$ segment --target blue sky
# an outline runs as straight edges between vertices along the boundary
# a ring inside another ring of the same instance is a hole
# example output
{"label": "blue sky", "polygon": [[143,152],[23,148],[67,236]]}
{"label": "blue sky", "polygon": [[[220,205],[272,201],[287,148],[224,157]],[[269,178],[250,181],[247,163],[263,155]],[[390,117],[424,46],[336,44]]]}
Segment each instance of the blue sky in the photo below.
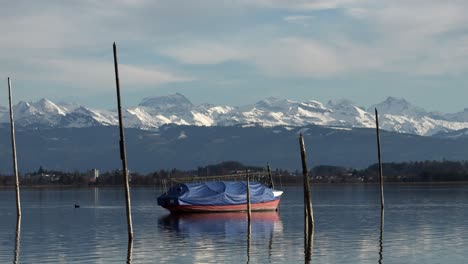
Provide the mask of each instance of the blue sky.
{"label": "blue sky", "polygon": [[416,105],[432,110],[451,112],[459,111],[468,105],[468,2],[455,0],[447,1],[425,0],[311,0],[241,0],[235,1],[219,0],[181,1],[130,0],[30,1],[4,1],[0,10],[0,75],[4,82],[4,96],[0,96],[0,104],[6,105],[6,77],[13,77],[14,100],[33,101],[45,97],[55,101],[71,101],[94,107],[115,108],[115,90],[111,43],[116,42],[118,46],[123,101],[126,106],[136,105],[144,97],[180,92],[196,103],[210,102],[216,104],[243,105],[271,96],[300,100],[314,99],[323,102],[333,99],[347,98],[364,107],[383,100],[388,96],[403,97]]}

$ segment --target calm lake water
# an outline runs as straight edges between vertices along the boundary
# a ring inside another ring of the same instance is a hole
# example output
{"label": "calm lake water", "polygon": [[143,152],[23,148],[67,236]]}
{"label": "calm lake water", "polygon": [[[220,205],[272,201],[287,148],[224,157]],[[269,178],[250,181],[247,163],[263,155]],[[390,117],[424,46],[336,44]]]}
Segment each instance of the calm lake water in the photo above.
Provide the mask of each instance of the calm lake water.
{"label": "calm lake water", "polygon": [[[364,186],[320,185],[313,187],[315,226],[312,263],[378,263],[381,257],[381,263],[466,263],[468,254],[468,185],[386,185],[385,190],[385,208],[383,238],[381,244],[379,190],[377,185]],[[302,187],[285,187],[279,213],[254,214],[253,218],[250,248],[247,248],[247,227],[245,214],[221,214],[175,217],[156,205],[156,198],[161,190],[154,188],[135,188],[131,189],[135,240],[132,247],[131,258],[132,263],[248,263],[304,263],[304,249]],[[0,189],[0,263],[12,262],[17,258],[19,263],[126,263],[128,255],[127,231],[123,188],[24,188],[21,193],[23,213],[18,245],[16,241],[16,218],[14,189]],[[81,204],[80,208],[74,209],[74,203]]]}

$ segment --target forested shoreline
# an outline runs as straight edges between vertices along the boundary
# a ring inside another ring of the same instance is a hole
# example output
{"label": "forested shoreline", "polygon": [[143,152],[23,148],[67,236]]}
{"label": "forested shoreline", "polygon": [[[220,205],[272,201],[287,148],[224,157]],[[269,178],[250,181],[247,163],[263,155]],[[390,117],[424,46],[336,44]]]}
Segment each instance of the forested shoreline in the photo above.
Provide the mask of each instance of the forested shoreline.
{"label": "forested shoreline", "polygon": [[[468,161],[420,161],[416,162],[390,163],[383,163],[384,182],[406,183],[427,182],[457,182],[468,181]],[[264,181],[268,173],[266,167],[252,166],[247,166],[237,162],[229,161],[214,165],[210,165],[191,170],[180,170],[175,168],[170,170],[160,170],[146,174],[142,174],[135,172],[130,172],[131,184],[135,186],[155,186],[164,185],[172,181],[180,179],[201,180],[214,176],[242,174],[249,170],[249,173],[261,172],[265,177],[257,177],[253,180]],[[20,185],[25,186],[39,186],[48,185],[67,186],[106,186],[123,185],[123,180],[121,170],[108,171],[101,173],[96,178],[93,170],[82,172],[66,172],[51,170],[40,167],[37,171],[25,174],[20,176]],[[325,165],[314,166],[309,172],[313,183],[371,183],[378,182],[378,165],[374,164],[366,168],[358,169]],[[291,171],[275,168],[271,170],[274,181],[284,184],[302,184],[302,174],[300,170]],[[14,178],[10,175],[0,175],[0,186],[14,186]]]}

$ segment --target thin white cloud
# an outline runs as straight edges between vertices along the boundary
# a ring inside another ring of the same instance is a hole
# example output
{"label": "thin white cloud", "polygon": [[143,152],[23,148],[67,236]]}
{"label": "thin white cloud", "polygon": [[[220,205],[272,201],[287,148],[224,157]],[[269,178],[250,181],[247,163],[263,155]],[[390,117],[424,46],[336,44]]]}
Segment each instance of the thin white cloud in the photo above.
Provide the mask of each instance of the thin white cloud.
{"label": "thin white cloud", "polygon": [[284,17],[283,16],[283,20],[288,23],[305,25],[309,25],[309,22],[314,19],[315,19],[315,17],[310,15],[289,15]]}
{"label": "thin white cloud", "polygon": [[234,47],[220,43],[208,42],[198,42],[198,43],[173,47],[168,48],[160,52],[161,54],[172,57],[184,64],[219,64],[228,61],[235,61],[242,60],[246,58],[246,54],[240,50]]}
{"label": "thin white cloud", "polygon": [[341,60],[333,47],[328,47],[313,39],[293,37],[287,38],[278,38],[254,43],[244,44],[248,41],[234,41],[228,42],[196,44],[191,46],[187,45],[180,47],[173,47],[169,50],[163,51],[164,55],[172,57],[182,63],[189,64],[217,64],[229,61],[236,61],[253,64],[263,73],[270,76],[287,77],[287,76],[302,77],[306,76],[313,77],[329,77],[344,71],[348,65],[341,63]]}
{"label": "thin white cloud", "polygon": [[[57,59],[39,59],[25,60],[24,63],[30,64],[28,71],[19,70],[14,73],[15,77],[25,80],[57,83],[61,83],[65,87],[75,87],[77,90],[71,90],[66,94],[79,94],[83,92],[94,92],[105,91],[114,85],[115,80],[113,60],[106,61],[93,59],[73,58],[59,58]],[[133,90],[143,89],[146,87],[156,87],[162,84],[174,82],[184,82],[194,80],[192,78],[176,74],[166,71],[158,69],[153,66],[140,66],[119,63],[120,80],[122,84]],[[0,73],[8,74],[2,66]]]}
{"label": "thin white cloud", "polygon": [[126,79],[122,82],[134,87],[149,86],[157,86],[164,83],[181,82],[193,81],[196,78],[178,75],[165,71],[157,69],[153,67],[145,67],[133,65],[122,64],[119,68],[120,73],[121,71],[122,77]]}
{"label": "thin white cloud", "polygon": [[263,48],[259,48],[253,57],[254,62],[261,70],[270,75],[277,76],[299,76],[320,77],[331,76],[344,70],[334,50],[322,45],[316,41],[308,39],[292,38],[284,38],[272,42],[267,46]]}
{"label": "thin white cloud", "polygon": [[255,5],[264,7],[282,9],[305,10],[320,10],[333,9],[345,7],[351,5],[362,2],[366,2],[366,0],[292,0],[288,1],[278,0],[245,0],[245,3],[252,5]]}

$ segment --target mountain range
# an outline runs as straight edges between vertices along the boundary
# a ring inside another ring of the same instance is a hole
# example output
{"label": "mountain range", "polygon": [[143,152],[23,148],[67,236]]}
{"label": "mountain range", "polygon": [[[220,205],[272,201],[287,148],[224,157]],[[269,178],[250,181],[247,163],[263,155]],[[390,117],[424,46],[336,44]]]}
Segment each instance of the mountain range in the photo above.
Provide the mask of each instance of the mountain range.
{"label": "mountain range", "polygon": [[[179,125],[202,126],[250,126],[273,127],[277,126],[288,127],[301,127],[309,125],[315,125],[342,128],[373,128],[375,124],[374,108],[378,108],[380,128],[389,131],[427,136],[450,134],[451,136],[462,135],[467,133],[453,133],[468,128],[468,107],[459,113],[451,113],[429,112],[419,107],[413,105],[404,99],[391,97],[366,109],[356,105],[348,100],[329,101],[325,104],[314,100],[298,101],[269,97],[251,105],[237,106],[220,106],[209,104],[195,105],[182,94],[177,93],[173,95],[144,98],[139,105],[124,109],[124,122],[126,127],[148,130],[158,130],[161,126],[170,124]],[[50,128],[81,128],[118,125],[117,111],[90,108],[82,105],[67,103],[55,103],[47,99],[42,99],[36,102],[19,102],[14,107],[15,123],[17,127],[29,129]],[[4,125],[10,121],[7,107],[0,106],[0,122]]]}

